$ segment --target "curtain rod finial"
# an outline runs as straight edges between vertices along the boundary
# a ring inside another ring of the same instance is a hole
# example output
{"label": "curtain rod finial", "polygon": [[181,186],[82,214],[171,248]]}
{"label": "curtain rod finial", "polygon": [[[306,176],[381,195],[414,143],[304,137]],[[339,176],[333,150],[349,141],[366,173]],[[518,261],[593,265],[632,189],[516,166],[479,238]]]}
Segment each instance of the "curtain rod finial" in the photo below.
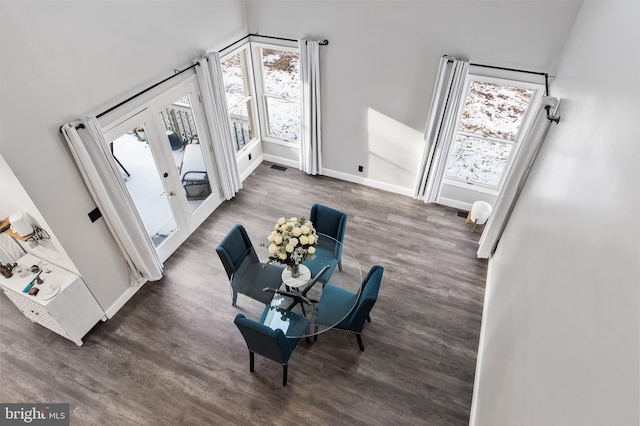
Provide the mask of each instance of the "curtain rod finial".
{"label": "curtain rod finial", "polygon": [[547,119],[552,122],[554,122],[557,124],[559,123],[561,116],[552,116],[550,113],[550,107],[548,104],[545,108],[547,112]]}

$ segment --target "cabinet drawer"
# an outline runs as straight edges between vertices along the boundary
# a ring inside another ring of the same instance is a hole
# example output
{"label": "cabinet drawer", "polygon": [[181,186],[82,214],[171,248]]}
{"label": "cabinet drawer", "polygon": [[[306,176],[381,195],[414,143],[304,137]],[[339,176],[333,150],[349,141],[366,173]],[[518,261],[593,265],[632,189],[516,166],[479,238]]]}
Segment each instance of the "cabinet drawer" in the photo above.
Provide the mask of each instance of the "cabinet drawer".
{"label": "cabinet drawer", "polygon": [[27,298],[29,296],[24,296],[17,295],[10,291],[3,291],[5,294],[28,319],[45,327],[65,337],[70,338],[58,321],[47,311],[45,307]]}

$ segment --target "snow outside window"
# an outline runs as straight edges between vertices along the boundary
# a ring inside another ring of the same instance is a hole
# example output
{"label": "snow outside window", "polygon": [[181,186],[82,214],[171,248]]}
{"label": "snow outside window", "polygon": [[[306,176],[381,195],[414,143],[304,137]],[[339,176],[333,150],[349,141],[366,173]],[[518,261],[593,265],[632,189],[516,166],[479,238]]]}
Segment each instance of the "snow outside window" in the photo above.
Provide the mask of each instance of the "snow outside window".
{"label": "snow outside window", "polygon": [[505,175],[518,149],[518,145],[528,125],[527,112],[533,100],[538,98],[539,92],[537,85],[500,79],[469,75],[466,82],[465,100],[461,107],[457,131],[449,158],[447,170],[445,175],[447,179],[472,184],[477,184],[498,191],[501,186]]}
{"label": "snow outside window", "polygon": [[261,100],[260,107],[262,122],[262,129],[265,139],[274,141],[299,143],[300,134],[301,113],[300,98],[299,54],[297,48],[289,48],[282,46],[259,45],[256,49],[255,57],[259,59],[259,69],[256,74],[258,91]]}
{"label": "snow outside window", "polygon": [[254,115],[254,98],[252,88],[253,86],[251,77],[252,73],[251,62],[248,45],[231,54],[224,57],[221,61],[221,65],[231,125],[232,135],[236,152],[240,151],[247,144],[256,137]]}

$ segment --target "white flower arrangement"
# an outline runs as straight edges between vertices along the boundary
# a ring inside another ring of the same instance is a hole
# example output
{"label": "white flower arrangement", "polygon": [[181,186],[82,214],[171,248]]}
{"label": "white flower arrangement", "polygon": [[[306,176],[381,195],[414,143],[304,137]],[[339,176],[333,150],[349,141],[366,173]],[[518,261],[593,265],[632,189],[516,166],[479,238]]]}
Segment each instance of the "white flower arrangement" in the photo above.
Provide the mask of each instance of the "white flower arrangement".
{"label": "white flower arrangement", "polygon": [[269,263],[278,263],[286,265],[292,272],[292,276],[296,276],[299,266],[303,261],[313,259],[315,256],[316,246],[318,242],[318,237],[315,229],[312,223],[304,218],[299,218],[293,217],[286,221],[282,216],[277,222],[273,230],[267,238],[270,244],[268,248],[269,254]]}

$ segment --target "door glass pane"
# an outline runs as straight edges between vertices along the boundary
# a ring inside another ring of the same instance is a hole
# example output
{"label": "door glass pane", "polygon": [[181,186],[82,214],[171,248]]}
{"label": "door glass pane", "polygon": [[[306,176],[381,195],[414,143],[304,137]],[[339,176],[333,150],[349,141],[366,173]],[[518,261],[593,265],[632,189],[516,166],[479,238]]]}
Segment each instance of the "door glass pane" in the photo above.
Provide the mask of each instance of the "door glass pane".
{"label": "door glass pane", "polygon": [[182,186],[189,204],[190,212],[195,211],[211,193],[211,187],[201,145],[198,136],[198,127],[192,109],[192,100],[189,94],[164,107],[161,113],[168,141],[181,181]]}
{"label": "door glass pane", "polygon": [[299,102],[267,97],[266,104],[268,115],[269,135],[292,141],[297,141],[299,136],[301,119]]}
{"label": "door glass pane", "polygon": [[471,182],[489,185],[497,187],[499,183],[513,145],[509,143],[490,140],[485,140],[462,135],[458,135],[456,139],[455,144],[446,174],[447,176]]}
{"label": "door glass pane", "polygon": [[170,205],[150,147],[145,124],[142,123],[113,141],[111,145],[113,155],[120,167],[121,172],[126,182],[126,186],[143,221],[146,229],[156,247],[177,229],[176,221]]}

